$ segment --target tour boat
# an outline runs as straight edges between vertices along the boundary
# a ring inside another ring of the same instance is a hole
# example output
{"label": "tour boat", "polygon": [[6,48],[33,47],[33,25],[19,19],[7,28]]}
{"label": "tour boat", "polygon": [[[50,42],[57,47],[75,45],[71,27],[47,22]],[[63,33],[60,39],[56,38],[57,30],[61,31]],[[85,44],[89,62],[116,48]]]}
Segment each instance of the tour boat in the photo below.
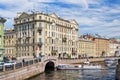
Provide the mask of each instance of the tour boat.
{"label": "tour boat", "polygon": [[68,70],[72,69],[77,70],[91,70],[89,69],[93,70],[96,69],[94,70],[98,69],[102,69],[101,65],[97,64],[81,64],[77,65],[71,64],[59,64],[57,67],[57,69],[62,70]]}
{"label": "tour boat", "polygon": [[98,69],[102,69],[101,65],[97,64],[83,64],[81,68],[81,69],[88,70],[93,70],[96,69],[94,70]]}
{"label": "tour boat", "polygon": [[106,59],[104,60],[105,66],[110,66],[116,63],[117,62],[113,59]]}
{"label": "tour boat", "polygon": [[81,69],[82,65],[78,65],[66,64],[59,64],[57,67],[58,70],[65,70],[70,69],[68,70],[75,69]]}

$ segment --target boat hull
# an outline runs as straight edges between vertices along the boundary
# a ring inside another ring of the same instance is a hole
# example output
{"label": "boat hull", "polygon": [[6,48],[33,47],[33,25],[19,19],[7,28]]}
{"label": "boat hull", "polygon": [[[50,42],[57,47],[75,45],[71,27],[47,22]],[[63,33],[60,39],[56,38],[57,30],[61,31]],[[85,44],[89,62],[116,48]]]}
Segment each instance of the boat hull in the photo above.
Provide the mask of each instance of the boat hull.
{"label": "boat hull", "polygon": [[65,65],[58,65],[57,68],[59,70],[91,70],[102,69],[101,66],[102,65],[76,65],[78,66],[74,65],[67,65],[63,64]]}

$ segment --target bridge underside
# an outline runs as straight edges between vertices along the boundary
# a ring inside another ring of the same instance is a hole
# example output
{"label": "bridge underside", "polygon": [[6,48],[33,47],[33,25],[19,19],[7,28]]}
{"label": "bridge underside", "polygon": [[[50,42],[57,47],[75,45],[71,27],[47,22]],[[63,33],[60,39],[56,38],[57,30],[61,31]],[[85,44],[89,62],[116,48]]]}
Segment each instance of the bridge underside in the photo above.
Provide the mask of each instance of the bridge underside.
{"label": "bridge underside", "polygon": [[54,62],[50,61],[46,64],[45,69],[45,71],[52,70],[56,69],[55,68],[55,66]]}

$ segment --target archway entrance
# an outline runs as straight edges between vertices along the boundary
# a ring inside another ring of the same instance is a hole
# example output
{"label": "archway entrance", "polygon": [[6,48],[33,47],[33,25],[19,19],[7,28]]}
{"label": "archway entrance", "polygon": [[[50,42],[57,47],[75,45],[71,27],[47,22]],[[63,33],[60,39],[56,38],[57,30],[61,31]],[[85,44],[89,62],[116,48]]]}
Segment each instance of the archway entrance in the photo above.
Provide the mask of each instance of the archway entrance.
{"label": "archway entrance", "polygon": [[48,71],[52,71],[56,68],[53,66],[55,66],[54,62],[50,61],[46,64],[45,68],[45,72]]}

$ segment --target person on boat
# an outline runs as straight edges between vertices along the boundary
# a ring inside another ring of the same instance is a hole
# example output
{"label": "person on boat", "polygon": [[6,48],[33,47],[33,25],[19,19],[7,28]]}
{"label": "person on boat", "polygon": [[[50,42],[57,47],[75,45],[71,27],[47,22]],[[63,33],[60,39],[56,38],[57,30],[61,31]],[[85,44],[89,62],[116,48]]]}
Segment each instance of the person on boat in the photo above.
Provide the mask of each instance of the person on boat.
{"label": "person on boat", "polygon": [[90,64],[88,57],[87,60],[83,63],[87,64]]}

